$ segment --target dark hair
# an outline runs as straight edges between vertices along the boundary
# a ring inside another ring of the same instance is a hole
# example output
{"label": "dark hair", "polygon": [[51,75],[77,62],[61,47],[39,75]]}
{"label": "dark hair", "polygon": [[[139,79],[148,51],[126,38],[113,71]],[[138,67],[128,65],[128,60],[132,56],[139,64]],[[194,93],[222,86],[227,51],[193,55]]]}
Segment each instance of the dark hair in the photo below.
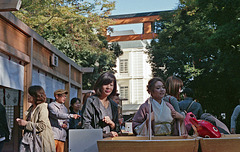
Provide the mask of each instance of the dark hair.
{"label": "dark hair", "polygon": [[181,79],[176,77],[177,76],[171,76],[167,78],[166,83],[166,90],[167,94],[175,97],[178,99],[180,98],[179,95],[179,89],[183,87],[183,83]]}
{"label": "dark hair", "polygon": [[82,103],[84,106],[85,101],[86,103],[87,98],[95,94],[93,91],[91,91],[86,93],[85,92]]}
{"label": "dark hair", "polygon": [[103,73],[98,77],[98,78],[94,86],[95,93],[97,96],[101,96],[102,92],[102,86],[105,85],[109,84],[113,82],[114,83],[114,87],[112,93],[111,92],[110,96],[114,96],[116,93],[117,88],[116,79],[113,73],[107,72]]}
{"label": "dark hair", "polygon": [[163,79],[159,77],[155,77],[155,78],[150,79],[148,83],[147,88],[148,93],[153,92],[156,82],[158,81],[162,82],[165,87],[165,83]]}
{"label": "dark hair", "polygon": [[185,88],[182,93],[185,94],[186,94],[187,97],[193,97],[194,93],[192,89],[190,88]]}
{"label": "dark hair", "polygon": [[75,97],[76,98],[72,98],[70,104],[71,104],[69,108],[72,112],[73,110],[73,106],[78,100],[81,104],[81,100],[79,98]]}
{"label": "dark hair", "polygon": [[[41,103],[46,102],[46,97],[44,89],[40,86],[36,85],[32,86],[31,85],[28,89],[28,93],[33,97],[36,104],[37,104]],[[39,94],[40,91],[44,91],[44,96],[43,94]]]}

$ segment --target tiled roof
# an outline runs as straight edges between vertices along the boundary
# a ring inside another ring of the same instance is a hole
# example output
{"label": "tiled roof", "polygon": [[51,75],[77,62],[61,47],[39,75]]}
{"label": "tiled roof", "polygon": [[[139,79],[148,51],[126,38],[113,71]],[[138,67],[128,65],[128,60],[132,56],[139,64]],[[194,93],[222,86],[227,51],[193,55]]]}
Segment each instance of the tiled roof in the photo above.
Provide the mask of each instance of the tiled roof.
{"label": "tiled roof", "polygon": [[112,15],[107,18],[114,19],[126,18],[139,17],[150,16],[161,15],[163,13],[173,12],[173,10],[169,10],[167,11],[160,11],[150,12],[138,13],[130,14],[116,15]]}

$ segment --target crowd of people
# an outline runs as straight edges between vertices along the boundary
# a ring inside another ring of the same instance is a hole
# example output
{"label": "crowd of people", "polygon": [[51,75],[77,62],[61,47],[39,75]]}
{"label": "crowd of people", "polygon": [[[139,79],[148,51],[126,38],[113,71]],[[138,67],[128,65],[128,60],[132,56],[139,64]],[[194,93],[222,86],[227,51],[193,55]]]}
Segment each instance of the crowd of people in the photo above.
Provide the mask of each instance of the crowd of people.
{"label": "crowd of people", "polygon": [[[66,90],[60,89],[54,92],[55,101],[48,104],[46,102],[46,95],[44,89],[40,86],[31,86],[28,90],[28,102],[32,104],[27,111],[26,120],[18,118],[16,120],[19,126],[24,129],[24,133],[32,132],[35,127],[36,131],[42,140],[42,151],[53,152],[63,152],[68,129],[103,129],[103,138],[110,137],[117,137],[121,132],[119,122],[122,123],[119,108],[119,95],[117,92],[117,83],[114,74],[110,72],[105,72],[99,76],[94,86],[94,92],[85,95],[85,96],[82,102],[80,98],[72,98],[70,102],[69,112],[65,104],[68,93]],[[204,115],[201,104],[193,100],[193,90],[189,88],[183,89],[183,81],[175,76],[171,76],[165,81],[161,78],[155,77],[148,81],[147,90],[150,96],[140,107],[132,119],[132,127],[134,135],[141,135],[145,136],[151,134],[157,136],[175,135],[176,136],[186,136],[189,134],[184,123],[185,114],[191,112],[195,115],[197,119],[205,119],[217,126],[222,133],[230,133],[230,132],[224,124],[206,114]],[[3,141],[8,138],[9,134],[6,121],[4,118],[1,122],[6,122],[0,125],[1,129],[0,146],[0,152],[3,145]],[[235,121],[240,111],[239,105],[234,111],[232,118],[231,129],[231,133],[236,133],[235,132]],[[5,116],[6,112],[3,106],[0,105],[1,116]],[[180,93],[182,92],[184,100],[180,101]],[[151,129],[147,129],[149,125],[151,125]]]}

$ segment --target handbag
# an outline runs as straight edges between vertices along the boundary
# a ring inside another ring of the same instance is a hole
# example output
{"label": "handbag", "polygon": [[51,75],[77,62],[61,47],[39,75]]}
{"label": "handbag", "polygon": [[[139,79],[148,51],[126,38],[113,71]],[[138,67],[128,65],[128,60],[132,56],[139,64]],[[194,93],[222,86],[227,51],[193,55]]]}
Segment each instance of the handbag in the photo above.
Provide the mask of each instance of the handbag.
{"label": "handbag", "polygon": [[189,130],[190,131],[192,127],[192,122],[191,124],[190,119],[191,117],[195,117],[196,119],[196,117],[192,112],[188,112],[188,111],[192,105],[195,101],[192,101],[188,106],[186,110],[187,111],[184,111],[186,115],[185,120],[184,118],[184,122],[186,127],[186,129],[189,134]]}
{"label": "handbag", "polygon": [[221,137],[221,133],[219,132],[218,128],[209,122],[204,120],[197,120],[196,118],[192,117],[189,119],[192,124],[196,127],[198,135],[201,137],[210,138],[219,138]]}
{"label": "handbag", "polygon": [[36,134],[36,129],[34,124],[33,126],[33,132],[28,132],[30,131],[25,132],[22,138],[20,145],[20,152],[42,152],[42,140],[40,136]]}
{"label": "handbag", "polygon": [[186,130],[189,134],[189,130],[190,131],[192,127],[192,122],[191,124],[190,118],[194,117],[195,119],[196,117],[192,112],[188,112],[186,115],[185,119],[184,120],[185,125],[186,129]]}

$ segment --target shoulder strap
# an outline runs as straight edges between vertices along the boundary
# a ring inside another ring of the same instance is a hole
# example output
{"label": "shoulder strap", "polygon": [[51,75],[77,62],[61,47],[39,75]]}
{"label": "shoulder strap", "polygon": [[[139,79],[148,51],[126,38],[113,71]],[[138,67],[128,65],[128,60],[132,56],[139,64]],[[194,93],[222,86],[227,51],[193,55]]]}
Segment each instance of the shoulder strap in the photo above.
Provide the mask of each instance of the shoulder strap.
{"label": "shoulder strap", "polygon": [[171,105],[171,99],[170,101],[171,96],[169,96],[169,102]]}
{"label": "shoulder strap", "polygon": [[187,113],[188,111],[192,105],[195,101],[192,101],[189,105],[186,110]]}

